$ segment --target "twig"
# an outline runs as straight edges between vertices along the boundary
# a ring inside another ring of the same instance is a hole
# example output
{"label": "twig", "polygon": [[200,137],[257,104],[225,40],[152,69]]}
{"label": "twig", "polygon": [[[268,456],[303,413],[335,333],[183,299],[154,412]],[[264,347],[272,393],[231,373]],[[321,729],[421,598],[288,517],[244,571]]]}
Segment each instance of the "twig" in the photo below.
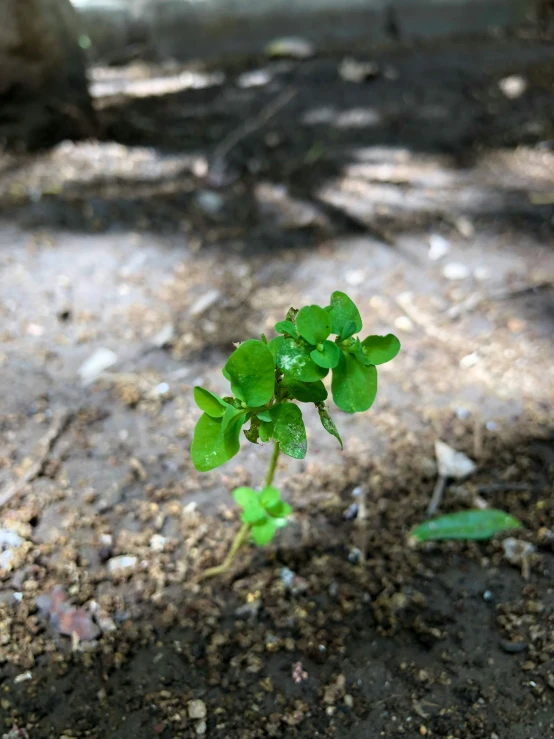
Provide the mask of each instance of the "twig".
{"label": "twig", "polygon": [[368,519],[367,490],[365,486],[362,486],[359,498],[358,507],[358,514],[355,523],[355,528],[357,531],[356,542],[361,553],[361,561],[363,562],[367,559]]}
{"label": "twig", "polygon": [[434,488],[432,496],[427,509],[427,515],[430,517],[434,516],[437,512],[441,504],[444,492],[446,486],[446,482],[447,478],[441,474],[438,478]]}
{"label": "twig", "polygon": [[445,317],[451,320],[455,320],[468,313],[472,312],[485,302],[506,300],[523,296],[529,294],[534,294],[540,291],[550,289],[554,286],[551,281],[544,281],[531,285],[525,285],[518,288],[512,289],[503,288],[492,292],[488,294],[482,293],[474,293],[461,303],[448,309],[445,313]]}
{"label": "twig", "polygon": [[221,168],[226,157],[234,146],[235,146],[244,138],[251,134],[270,120],[277,112],[291,101],[298,91],[293,88],[287,88],[279,95],[267,105],[253,118],[244,122],[221,141],[215,148],[212,157],[212,162],[210,169],[217,170]]}
{"label": "twig", "polygon": [[48,431],[39,443],[39,453],[37,458],[20,479],[8,485],[0,495],[0,507],[5,505],[29,483],[41,474],[43,470],[49,455],[55,443],[68,426],[73,414],[66,410],[59,413],[52,423]]}
{"label": "twig", "polygon": [[530,485],[523,483],[498,483],[490,485],[481,486],[477,489],[478,493],[483,494],[493,493],[498,492],[521,491],[528,491],[532,489]]}

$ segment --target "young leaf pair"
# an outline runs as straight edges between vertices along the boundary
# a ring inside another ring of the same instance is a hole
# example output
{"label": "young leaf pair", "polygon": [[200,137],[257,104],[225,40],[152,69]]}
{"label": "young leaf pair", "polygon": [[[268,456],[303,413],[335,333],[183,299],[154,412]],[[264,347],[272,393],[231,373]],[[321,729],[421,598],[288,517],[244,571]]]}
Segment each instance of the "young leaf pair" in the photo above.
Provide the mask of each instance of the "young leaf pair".
{"label": "young leaf pair", "polygon": [[287,518],[292,511],[290,505],[281,499],[279,490],[272,486],[266,486],[260,493],[248,487],[238,487],[233,494],[235,501],[243,510],[241,518],[242,522],[250,527],[251,536],[260,547],[270,542],[277,530],[285,526],[287,522]]}

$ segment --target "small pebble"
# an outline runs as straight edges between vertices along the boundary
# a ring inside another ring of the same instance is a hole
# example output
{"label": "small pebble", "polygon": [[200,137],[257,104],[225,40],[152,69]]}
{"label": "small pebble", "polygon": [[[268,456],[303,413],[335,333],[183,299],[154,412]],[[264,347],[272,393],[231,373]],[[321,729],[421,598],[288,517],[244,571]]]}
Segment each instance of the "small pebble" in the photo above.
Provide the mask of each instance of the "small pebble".
{"label": "small pebble", "polygon": [[14,683],[17,684],[27,681],[32,679],[32,673],[29,671],[17,675],[14,679]]}
{"label": "small pebble", "polygon": [[351,564],[357,564],[360,562],[362,554],[361,553],[360,549],[356,548],[353,548],[350,552],[348,556],[348,559]]}
{"label": "small pebble", "polygon": [[464,264],[456,262],[449,262],[443,269],[443,276],[447,279],[451,281],[456,281],[465,279],[471,275],[470,270],[468,266]]}
{"label": "small pebble", "polygon": [[196,727],[196,733],[199,735],[203,735],[206,733],[207,729],[207,724],[205,720],[199,721]]}
{"label": "small pebble", "polygon": [[207,707],[205,703],[199,699],[191,700],[188,704],[188,712],[189,718],[201,720],[206,718],[207,714]]}
{"label": "small pebble", "polygon": [[344,697],[344,703],[346,707],[352,709],[354,704],[354,700],[352,695],[348,694],[347,693]]}
{"label": "small pebble", "polygon": [[150,549],[156,552],[163,552],[167,542],[167,538],[159,534],[154,534],[151,538],[149,543]]}
{"label": "small pebble", "polygon": [[343,518],[346,520],[353,520],[357,518],[359,510],[359,505],[356,503],[352,503],[343,513]]}
{"label": "small pebble", "polygon": [[122,572],[130,570],[136,566],[138,561],[136,556],[121,555],[113,558],[109,560],[108,565],[108,569],[111,574],[118,574]]}
{"label": "small pebble", "polygon": [[428,259],[431,261],[438,261],[450,251],[450,242],[439,234],[431,234],[429,241]]}
{"label": "small pebble", "polygon": [[290,589],[292,586],[295,577],[295,573],[287,567],[282,568],[280,575],[282,581],[285,586],[285,588]]}
{"label": "small pebble", "polygon": [[492,601],[494,597],[491,591],[490,590],[486,590],[483,594],[483,600],[486,602],[490,602]]}

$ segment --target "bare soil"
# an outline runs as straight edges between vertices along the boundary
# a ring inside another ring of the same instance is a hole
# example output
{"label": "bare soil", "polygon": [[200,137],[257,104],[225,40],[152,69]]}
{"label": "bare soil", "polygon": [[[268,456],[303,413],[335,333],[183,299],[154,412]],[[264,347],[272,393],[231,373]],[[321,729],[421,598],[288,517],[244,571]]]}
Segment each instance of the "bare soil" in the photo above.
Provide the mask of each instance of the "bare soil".
{"label": "bare soil", "polygon": [[[554,46],[522,35],[512,38],[482,38],[381,52],[349,49],[349,55],[379,64],[375,77],[359,84],[341,79],[336,52],[304,61],[241,60],[223,67],[138,65],[93,70],[93,92],[104,133],[103,138],[0,159],[0,429],[0,500],[21,480],[20,489],[0,508],[0,528],[17,532],[22,541],[0,571],[0,730],[8,737],[126,739],[312,737],[365,738],[545,739],[554,735],[554,389],[552,332],[554,319]],[[309,450],[305,463],[281,459],[277,481],[296,512],[289,526],[265,550],[244,549],[228,577],[198,585],[197,574],[222,559],[239,524],[230,493],[237,484],[259,484],[271,450],[248,446],[222,470],[199,476],[187,453],[198,412],[191,398],[194,384],[225,390],[220,368],[235,342],[266,331],[293,305],[326,301],[334,289],[347,290],[361,307],[365,327],[375,334],[395,330],[404,346],[397,360],[381,369],[379,398],[369,413],[352,417],[333,411],[346,448],[323,436],[308,412]],[[433,443],[439,438],[478,461],[476,474],[447,488],[442,511],[454,511],[479,503],[518,515],[524,528],[515,535],[535,548],[522,567],[507,561],[502,541],[408,546],[408,532],[424,515],[436,478]],[[48,623],[43,603],[61,585],[82,638],[64,636],[59,612]],[[99,348],[112,350],[114,363],[85,386],[78,369]],[[114,572],[119,556],[134,558],[128,568]],[[357,519],[344,514],[354,502],[360,507]],[[63,419],[46,447],[40,442]],[[283,93],[289,101],[272,110]]]}

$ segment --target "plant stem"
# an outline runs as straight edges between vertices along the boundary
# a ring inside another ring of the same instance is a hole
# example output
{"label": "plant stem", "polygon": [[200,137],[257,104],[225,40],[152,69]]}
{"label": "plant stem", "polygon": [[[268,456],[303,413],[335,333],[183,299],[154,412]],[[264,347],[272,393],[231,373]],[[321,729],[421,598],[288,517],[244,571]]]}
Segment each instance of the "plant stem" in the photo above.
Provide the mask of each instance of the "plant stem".
{"label": "plant stem", "polygon": [[[199,581],[223,574],[229,570],[239,550],[247,541],[249,537],[251,529],[251,525],[245,523],[241,527],[234,539],[227,556],[222,564],[208,569],[200,574]],[[266,479],[266,486],[271,485],[275,473],[280,450],[279,442],[275,442],[272,456]]]}
{"label": "plant stem", "polygon": [[274,447],[269,469],[267,474],[265,483],[266,487],[271,485],[273,481],[274,476],[280,451],[280,447],[279,442],[274,442]]}

